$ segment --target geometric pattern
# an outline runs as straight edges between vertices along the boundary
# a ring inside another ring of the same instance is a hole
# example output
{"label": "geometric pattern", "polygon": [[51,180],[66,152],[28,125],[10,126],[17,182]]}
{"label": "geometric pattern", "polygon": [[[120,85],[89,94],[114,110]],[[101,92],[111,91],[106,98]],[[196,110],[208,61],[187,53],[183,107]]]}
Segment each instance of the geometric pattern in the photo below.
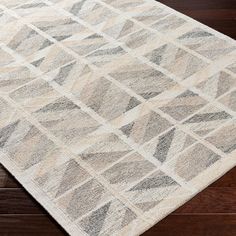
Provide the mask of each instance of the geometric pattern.
{"label": "geometric pattern", "polygon": [[4,127],[0,131],[0,141],[1,139],[0,146],[2,151],[8,155],[10,159],[14,160],[22,169],[27,169],[38,163],[44,159],[45,157],[49,156],[53,153],[56,148],[55,144],[50,140],[43,134],[34,126],[25,120],[18,119]]}
{"label": "geometric pattern", "polygon": [[7,0],[3,0],[2,2],[1,0],[1,4],[2,4],[10,9],[15,7],[19,5],[19,4],[23,4],[26,0],[22,0],[16,1],[12,0],[8,1]]}
{"label": "geometric pattern", "polygon": [[137,32],[135,32],[129,35],[128,36],[121,39],[120,40],[123,44],[124,42],[126,46],[132,49],[135,49],[148,44],[155,40],[157,40],[157,36],[152,32],[149,31],[145,29],[142,29]]}
{"label": "geometric pattern", "polygon": [[115,39],[119,39],[128,35],[133,32],[137,31],[140,27],[135,23],[129,20],[122,19],[121,17],[117,17],[116,19],[112,18],[111,21],[112,22],[108,22],[103,26],[102,31],[111,37],[112,37]]}
{"label": "geometric pattern", "polygon": [[[131,151],[131,148],[125,143],[117,136],[113,134],[105,134],[97,140],[89,147],[80,153],[79,156],[81,158],[86,162],[93,168],[98,171],[103,169],[110,165],[121,158],[127,154]],[[111,149],[112,146],[112,151]]]}
{"label": "geometric pattern", "polygon": [[48,19],[39,19],[42,21],[36,22],[31,23],[45,33],[49,35],[55,39],[59,41],[66,39],[70,37],[74,34],[84,30],[84,27],[76,22],[69,18],[61,19],[60,14],[58,17],[59,19],[57,20],[55,15],[53,15],[53,22],[50,15],[50,21],[45,21]]}
{"label": "geometric pattern", "polygon": [[162,163],[166,162],[173,158],[174,156],[175,155],[181,152],[191,145],[196,142],[196,139],[192,137],[184,132],[176,128],[174,128],[169,131],[168,131],[156,138],[155,138],[144,146],[145,151],[149,152],[154,157],[159,161]]}
{"label": "geometric pattern", "polygon": [[[103,77],[89,83],[81,90],[79,95],[79,99],[90,108],[106,119],[113,119],[119,116],[140,104],[140,103],[135,97],[131,96],[114,84],[108,80]],[[119,107],[115,106],[112,106],[112,104],[119,104]]]}
{"label": "geometric pattern", "polygon": [[39,78],[40,79],[36,79],[29,83],[18,88],[10,93],[10,97],[17,103],[22,106],[29,112],[33,112],[43,107],[43,106],[48,104],[61,96],[49,83],[44,80]]}
{"label": "geometric pattern", "polygon": [[86,59],[91,63],[99,67],[104,65],[117,58],[125,54],[126,52],[119,46],[107,44],[107,45],[104,46],[91,53],[86,56]]}
{"label": "geometric pattern", "polygon": [[[196,144],[186,151],[182,153],[176,158],[165,164],[175,173],[175,174],[187,181],[189,181],[208,168],[220,159],[220,156],[209,149],[203,145],[199,143]],[[194,171],[191,166],[194,162]]]}
{"label": "geometric pattern", "polygon": [[235,121],[232,121],[232,122],[219,129],[219,130],[213,133],[208,137],[205,139],[208,141],[224,152],[226,153],[230,153],[236,150],[236,125]]}
{"label": "geometric pattern", "polygon": [[72,50],[79,55],[82,56],[94,51],[94,50],[98,49],[103,46],[107,44],[107,42],[105,38],[103,36],[96,33],[94,33],[87,29],[83,30],[85,31],[80,32],[78,36],[76,34],[62,41],[61,43],[67,47]]}
{"label": "geometric pattern", "polygon": [[234,111],[235,113],[236,109],[236,90],[235,90],[231,92],[226,95],[219,100],[219,102],[220,102],[226,106],[230,109]]}
{"label": "geometric pattern", "polygon": [[[73,61],[55,70],[48,73],[47,75],[55,82],[59,85],[61,85],[65,91],[69,92],[76,96],[80,93],[79,87],[80,88],[84,88],[82,87],[94,78],[94,72],[90,67],[89,65],[81,63],[80,61]],[[80,80],[77,79],[79,76]]]}
{"label": "geometric pattern", "polygon": [[200,68],[201,69],[207,65],[207,63],[183,50],[183,49],[179,48],[174,45],[170,44],[164,44],[163,46],[159,47],[148,53],[144,56],[152,62],[166,69],[178,77],[182,78],[180,79],[185,79],[197,72]]}
{"label": "geometric pattern", "polygon": [[210,77],[207,78],[195,86],[204,93],[212,98],[217,98],[230,90],[234,87],[236,87],[236,82],[234,77],[224,72],[219,72]]}
{"label": "geometric pattern", "polygon": [[211,33],[204,30],[200,28],[194,28],[194,29],[180,36],[178,39],[182,44],[191,49],[208,58],[214,60],[218,59],[219,57],[224,55],[230,52],[235,49],[236,49],[235,45],[229,43],[225,40],[223,40],[217,37]]}
{"label": "geometric pattern", "polygon": [[157,1],[142,0],[0,0],[0,163],[6,167],[66,230],[70,235],[93,236],[128,236],[139,235],[189,199],[235,165],[236,143],[236,125],[235,121],[236,103],[236,45],[235,41],[165,6]]}
{"label": "geometric pattern", "polygon": [[62,208],[69,216],[71,218],[74,220],[82,216],[92,210],[98,205],[102,203],[108,199],[111,198],[110,194],[106,191],[102,185],[94,179],[92,179],[87,182],[67,193],[61,197],[57,200],[57,204],[62,206]]}
{"label": "geometric pattern", "polygon": [[19,1],[23,3],[19,4],[21,5],[17,4],[18,6],[11,9],[21,16],[25,16],[30,15],[35,13],[33,12],[39,11],[43,9],[45,10],[49,7],[42,1],[38,1],[34,0],[29,2],[25,0],[23,0]]}
{"label": "geometric pattern", "polygon": [[148,141],[154,137],[158,134],[162,133],[165,130],[171,126],[171,125],[166,119],[162,117],[158,114],[152,111],[131,122],[121,127],[120,129],[127,137],[131,138],[134,142],[139,143],[143,143]]}
{"label": "geometric pattern", "polygon": [[154,69],[146,64],[142,64],[137,61],[131,61],[131,62],[123,66],[119,67],[114,71],[111,72],[110,75],[117,80],[134,91],[145,99],[149,99],[154,97],[160,94],[164,91],[172,87],[177,84],[176,83],[161,72],[155,69]]}
{"label": "geometric pattern", "polygon": [[110,10],[106,7],[95,1],[88,2],[86,1],[85,1],[76,2],[76,3],[72,5],[69,3],[67,8],[70,8],[69,12],[86,22],[92,25],[98,25],[103,23],[110,18],[111,18],[116,15],[113,11]]}
{"label": "geometric pattern", "polygon": [[23,25],[22,27],[18,29],[18,32],[15,32],[15,35],[11,35],[11,38],[7,39],[9,40],[7,46],[18,53],[23,56],[28,56],[40,51],[46,48],[52,44],[52,42],[47,39],[43,37],[34,30],[28,27]]}
{"label": "geometric pattern", "polygon": [[115,9],[117,9],[127,13],[128,12],[133,12],[132,9],[140,12],[140,8],[146,7],[146,6],[150,8],[150,7],[154,7],[153,8],[155,7],[149,4],[145,5],[145,1],[136,0],[132,1],[133,2],[122,0],[124,1],[108,0],[104,0],[105,3],[111,6]]}
{"label": "geometric pattern", "polygon": [[54,45],[52,45],[43,50],[41,51],[43,52],[38,52],[34,55],[30,55],[27,59],[30,63],[32,65],[36,68],[43,72],[48,72],[64,65],[74,60],[74,57],[66,52],[60,48]]}
{"label": "geometric pattern", "polygon": [[163,19],[158,21],[151,26],[154,29],[161,32],[174,32],[171,30],[175,30],[182,26],[186,23],[186,20],[182,19],[183,18],[178,17],[175,15],[169,15]]}
{"label": "geometric pattern", "polygon": [[[57,137],[64,142],[64,143],[73,147],[76,147],[81,139],[88,134],[93,131],[97,129],[99,125],[96,121],[87,114],[81,110],[82,109],[65,97],[61,97],[56,100],[48,104],[37,110],[33,114],[37,120]],[[83,122],[80,121],[83,120]]]}
{"label": "geometric pattern", "polygon": [[115,185],[115,187],[122,190],[126,188],[131,184],[143,177],[150,172],[155,169],[155,165],[153,164],[137,153],[134,153],[129,155],[122,160],[117,163],[110,168],[105,171],[102,175],[108,180],[111,185]]}
{"label": "geometric pattern", "polygon": [[30,70],[28,68],[17,63],[11,63],[5,66],[1,66],[0,71],[0,91],[3,92],[9,92],[35,79],[36,77],[36,75]]}
{"label": "geometric pattern", "polygon": [[135,205],[140,208],[144,211],[146,211],[153,207],[159,203],[166,197],[173,192],[179,187],[178,183],[176,182],[170,177],[166,175],[162,172],[161,171],[157,171],[152,174],[144,179],[142,181],[126,191],[126,194],[131,201],[134,202]]}
{"label": "geometric pattern", "polygon": [[0,128],[2,128],[6,126],[10,123],[11,123],[15,122],[18,118],[17,110],[10,106],[10,105],[5,99],[1,98],[0,99],[0,108],[1,106],[0,113],[0,120],[1,120],[0,124]]}
{"label": "geometric pattern", "polygon": [[6,52],[1,49],[0,50],[0,54],[1,58],[0,61],[0,65],[1,67],[6,66],[15,60],[10,56],[12,55],[10,55]]}
{"label": "geometric pattern", "polygon": [[198,112],[194,115],[189,118],[182,123],[184,126],[194,132],[200,136],[203,136],[207,134],[220,126],[225,122],[232,119],[232,116],[226,112],[216,107],[210,105],[208,106],[207,106],[202,110]]}
{"label": "geometric pattern", "polygon": [[147,5],[145,6],[141,6],[134,11],[135,12],[131,13],[134,19],[143,23],[144,24],[148,25],[169,15],[169,14],[165,9],[156,7],[151,5]]}
{"label": "geometric pattern", "polygon": [[[74,159],[70,159],[70,160],[57,166],[55,166],[53,170],[43,170],[39,171],[41,172],[39,176],[35,178],[35,180],[42,189],[50,195],[54,197],[59,197],[72,188],[81,182],[82,182],[89,178],[90,176],[87,171],[84,170]],[[58,153],[57,151],[57,155],[63,155],[63,153]]]}
{"label": "geometric pattern", "polygon": [[232,72],[236,73],[236,62],[231,64],[226,68],[228,69]]}
{"label": "geometric pattern", "polygon": [[126,226],[131,222],[137,217],[135,213],[130,209],[124,206],[125,205],[118,200],[113,199],[94,211],[93,210],[90,214],[79,221],[79,226],[80,224],[82,228],[87,234],[88,235],[107,235],[107,231],[109,231],[109,234],[114,234],[115,232],[120,230]]}
{"label": "geometric pattern", "polygon": [[182,93],[173,99],[171,99],[168,103],[167,99],[167,104],[163,104],[160,108],[162,111],[168,114],[175,119],[179,121],[187,117],[201,108],[205,105],[206,105],[207,101],[205,100],[197,94],[189,90],[187,90]]}

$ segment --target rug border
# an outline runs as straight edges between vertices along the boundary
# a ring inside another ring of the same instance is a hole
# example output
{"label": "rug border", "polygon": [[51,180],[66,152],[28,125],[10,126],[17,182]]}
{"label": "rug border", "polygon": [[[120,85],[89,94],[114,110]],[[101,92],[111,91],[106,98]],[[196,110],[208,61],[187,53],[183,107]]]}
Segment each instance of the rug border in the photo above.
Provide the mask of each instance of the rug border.
{"label": "rug border", "polygon": [[[199,175],[194,179],[193,180],[199,179],[197,181],[202,180],[204,175],[210,176],[207,180],[204,176],[204,181],[202,181],[202,184],[199,184],[198,190],[191,195],[188,195],[191,197],[187,198],[182,198],[178,201],[176,201],[175,205],[172,209],[168,210],[164,213],[160,214],[160,216],[156,218],[157,219],[153,222],[152,227],[156,225],[159,222],[166,217],[171,213],[192,199],[197,195],[204,190],[213,183],[222,177],[228,172],[236,166],[236,154],[234,154],[235,156],[233,156],[229,157],[229,160],[223,160],[226,158],[222,158],[224,159],[218,161]],[[145,230],[140,233],[141,234],[145,232],[151,228],[146,228]],[[155,209],[151,210],[155,212]]]}
{"label": "rug border", "polygon": [[[54,204],[51,200],[47,198],[46,194],[30,179],[26,179],[21,173],[18,169],[18,167],[14,165],[14,163],[7,158],[2,158],[3,155],[8,156],[4,153],[0,152],[0,162],[20,183],[24,188],[35,200],[41,204],[44,208],[54,219],[69,235],[74,235],[78,236],[78,232],[80,236],[85,235],[73,222],[66,221],[67,217],[63,217],[64,213],[60,211],[58,207],[54,206]],[[152,223],[153,224],[144,226],[138,223],[139,228],[137,231],[137,227],[134,235],[139,236],[148,230],[174,211],[184,204],[189,201],[202,191],[207,187],[223,176],[229,171],[236,166],[236,156],[232,156],[227,159],[229,160],[223,160],[228,157],[226,157],[218,161],[213,165],[207,169],[198,176],[196,178],[202,179],[202,175],[210,176],[207,180],[205,177],[203,183],[199,185],[199,190],[191,194],[187,197],[181,198],[176,200],[174,206],[170,209],[165,212],[160,214]],[[130,236],[130,233],[124,229],[122,235],[125,236]],[[131,227],[134,222],[133,222],[128,226]],[[154,209],[151,211],[155,211],[155,207]],[[137,224],[134,225],[137,226]]]}
{"label": "rug border", "polygon": [[146,0],[146,2],[150,2],[163,7],[167,9],[171,12],[175,14],[180,16],[188,21],[190,21],[194,23],[195,24],[197,24],[202,27],[209,31],[210,31],[220,37],[231,42],[235,43],[236,40],[229,36],[212,28],[212,27],[206,25],[206,24],[199,22],[201,21],[196,20],[193,18],[178,11],[173,8],[170,7],[158,1],[154,0]]}

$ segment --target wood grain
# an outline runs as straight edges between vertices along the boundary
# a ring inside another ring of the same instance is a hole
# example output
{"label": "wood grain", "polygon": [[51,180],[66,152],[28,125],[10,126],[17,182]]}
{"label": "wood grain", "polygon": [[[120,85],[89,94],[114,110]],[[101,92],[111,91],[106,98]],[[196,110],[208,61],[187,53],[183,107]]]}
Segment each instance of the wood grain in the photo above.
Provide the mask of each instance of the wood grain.
{"label": "wood grain", "polygon": [[34,215],[27,215],[21,214],[23,215],[0,215],[0,229],[1,235],[21,236],[22,235],[27,236],[34,235],[39,235],[47,236],[58,235],[56,236],[67,235],[64,231],[59,225],[55,223],[55,221],[46,215],[42,214]]}
{"label": "wood grain", "polygon": [[10,175],[6,171],[3,166],[0,165],[0,188],[10,188],[21,187],[19,183]]}
{"label": "wood grain", "polygon": [[41,207],[26,191],[21,188],[1,188],[0,191],[0,214],[42,214]]}
{"label": "wood grain", "polygon": [[236,188],[234,187],[209,187],[195,197],[186,204],[181,207],[174,212],[179,213],[184,213],[182,214],[191,213],[197,214],[200,213],[202,214],[207,213],[217,213],[215,214],[222,213],[230,213],[228,214],[235,213],[236,215]]}
{"label": "wood grain", "polygon": [[[220,179],[204,190],[191,200],[143,234],[143,236],[232,236],[236,235],[236,167]],[[21,186],[4,168],[0,166],[0,235],[8,236],[27,236],[32,235],[41,236],[57,236],[68,235],[62,228]],[[236,0],[159,0],[163,3],[225,34],[236,39]]]}
{"label": "wood grain", "polygon": [[154,227],[149,230],[142,235],[146,236],[187,236],[232,236],[236,235],[236,215],[169,215],[168,217],[160,222]]}

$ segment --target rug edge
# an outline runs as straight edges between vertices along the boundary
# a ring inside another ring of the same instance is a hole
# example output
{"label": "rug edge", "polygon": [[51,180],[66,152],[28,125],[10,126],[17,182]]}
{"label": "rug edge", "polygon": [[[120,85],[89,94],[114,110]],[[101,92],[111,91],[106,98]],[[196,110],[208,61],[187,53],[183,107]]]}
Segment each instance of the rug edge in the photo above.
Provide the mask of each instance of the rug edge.
{"label": "rug edge", "polygon": [[80,232],[79,228],[75,227],[73,223],[66,220],[67,217],[63,217],[64,213],[60,211],[40,188],[30,179],[26,179],[21,173],[16,165],[7,157],[3,157],[8,155],[0,151],[0,164],[2,164],[15,178],[30,195],[48,212],[54,219],[67,233],[71,235],[76,235],[78,232],[82,234],[80,236],[85,235],[82,231]]}
{"label": "rug edge", "polygon": [[[0,152],[0,162],[19,182],[30,195],[40,204],[69,235],[85,235],[79,228],[75,226],[73,222],[66,221],[66,217],[63,217],[64,213],[54,206],[53,202],[48,199],[46,195],[31,179],[29,180],[23,177],[18,169],[14,164],[14,163],[7,158],[3,158],[1,157],[7,154]],[[234,156],[230,156],[228,160],[226,165],[224,158],[220,161],[217,162],[212,166],[207,169],[198,176],[197,175],[196,179],[200,178],[204,175],[210,176],[209,178],[204,180],[199,186],[198,190],[187,197],[181,198],[177,200],[172,208],[162,213],[149,225],[143,226],[142,224],[138,224],[139,228],[135,230],[134,235],[141,235],[159,222],[166,217],[171,213],[189,201],[206,188],[226,174],[229,171],[236,166],[236,161]],[[122,236],[130,236],[129,232],[123,229]],[[132,222],[128,227],[132,227]],[[153,211],[157,210],[154,207]],[[134,226],[137,226],[136,222]]]}
{"label": "rug edge", "polygon": [[175,9],[160,2],[155,0],[147,0],[145,1],[150,2],[156,5],[158,5],[164,7],[173,13],[180,16],[188,21],[194,22],[193,23],[198,25],[213,33],[226,40],[230,41],[234,43],[236,43],[236,39],[233,38],[205,24],[200,22],[201,21],[196,20],[193,18],[179,11],[175,10]]}
{"label": "rug edge", "polygon": [[[194,179],[196,182],[196,179],[202,179],[203,175],[211,176],[207,179],[203,179],[205,180],[199,183],[198,190],[195,192],[191,194],[189,198],[181,198],[174,206],[174,207],[164,213],[160,214],[152,224],[152,226],[142,231],[138,234],[136,235],[140,235],[144,233],[159,222],[183,205],[192,199],[209,186],[218,180],[226,174],[235,167],[236,167],[236,160],[234,156],[231,156],[229,161],[228,159],[228,165],[225,166],[224,158],[221,160],[217,162],[207,169]],[[155,209],[152,210],[155,211]]]}

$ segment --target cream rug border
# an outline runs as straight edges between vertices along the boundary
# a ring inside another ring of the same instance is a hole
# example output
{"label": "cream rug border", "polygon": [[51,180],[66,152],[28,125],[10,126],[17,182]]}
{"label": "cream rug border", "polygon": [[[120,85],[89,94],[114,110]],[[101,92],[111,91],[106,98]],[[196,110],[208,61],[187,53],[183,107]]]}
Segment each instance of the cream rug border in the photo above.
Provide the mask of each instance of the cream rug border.
{"label": "cream rug border", "polygon": [[[138,218],[131,223],[116,234],[126,236],[135,235],[139,235],[143,233],[165,217],[195,196],[204,189],[211,184],[221,177],[231,169],[236,166],[236,160],[235,151],[229,155],[224,155],[224,157],[211,166],[201,173],[199,175],[189,182],[189,185],[193,185],[197,190],[196,192],[187,192],[183,192],[183,187],[174,192],[164,200],[156,207],[149,211],[148,215],[153,217],[153,221],[150,223],[141,223]],[[70,235],[78,235],[79,232],[81,236],[86,234],[68,219],[64,214],[46,195],[26,174],[22,174],[20,170],[15,166],[13,162],[9,161],[9,158],[3,158],[7,155],[0,152],[0,162],[22,185],[49,213]],[[168,11],[187,20],[188,22],[192,23],[197,26],[198,25],[210,32],[214,33],[216,35],[220,38],[224,39],[230,42],[235,42],[235,40],[203,24],[161,3],[154,0],[146,0],[154,5],[164,7]],[[168,201],[171,201],[171,207],[162,207],[167,205]],[[178,192],[178,197],[176,200],[176,193]],[[105,3],[102,3],[108,7],[110,6]],[[3,10],[5,8],[0,6]],[[203,144],[206,146],[208,144]],[[172,198],[173,195],[175,198]],[[230,57],[230,53],[228,56]]]}
{"label": "cream rug border", "polygon": [[[220,178],[228,172],[228,171],[236,166],[236,160],[234,156],[229,156],[220,160],[204,171],[191,181],[189,182],[195,184],[198,190],[194,193],[180,193],[183,189],[182,187],[163,200],[161,204],[150,211],[148,214],[155,215],[152,224],[144,224],[135,220],[122,230],[118,232],[119,235],[130,236],[131,231],[135,233],[132,235],[140,235],[149,229],[169,214],[174,211],[187,202],[208,186]],[[8,159],[10,158],[4,158],[5,153],[0,152],[0,157],[1,163],[22,185],[45,209],[70,235],[78,235],[79,231],[81,236],[85,235],[82,230],[81,230],[68,220],[65,219],[67,218],[64,214],[47,196],[31,179],[27,178],[27,175],[21,173],[17,166]],[[167,204],[168,200],[171,201],[172,207],[168,208],[161,207]],[[176,194],[177,192],[179,197],[176,200]]]}

